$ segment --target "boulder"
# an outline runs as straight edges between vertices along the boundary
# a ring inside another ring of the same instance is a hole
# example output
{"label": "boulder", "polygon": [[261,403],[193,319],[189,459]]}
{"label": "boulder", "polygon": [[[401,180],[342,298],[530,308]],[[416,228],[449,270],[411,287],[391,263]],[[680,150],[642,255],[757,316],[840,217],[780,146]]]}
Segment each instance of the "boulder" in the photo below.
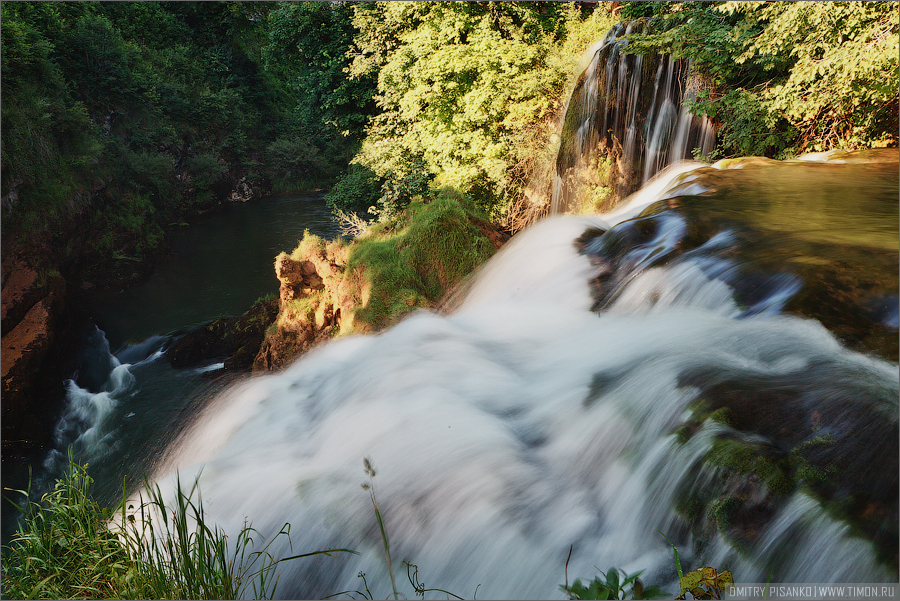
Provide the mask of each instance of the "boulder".
{"label": "boulder", "polygon": [[249,368],[264,339],[267,328],[273,323],[278,311],[278,304],[276,300],[258,302],[246,313],[238,317],[230,317],[218,319],[184,335],[173,343],[166,352],[166,356],[173,367],[178,368],[190,367],[208,359],[225,358],[225,369],[244,369]]}

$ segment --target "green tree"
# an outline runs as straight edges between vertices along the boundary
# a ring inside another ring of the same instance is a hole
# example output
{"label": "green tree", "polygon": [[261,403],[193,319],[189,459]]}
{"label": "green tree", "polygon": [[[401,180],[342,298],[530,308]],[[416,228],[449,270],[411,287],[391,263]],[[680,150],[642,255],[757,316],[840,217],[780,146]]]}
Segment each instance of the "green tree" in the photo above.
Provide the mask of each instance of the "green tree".
{"label": "green tree", "polygon": [[783,116],[800,134],[799,145],[802,150],[822,150],[839,147],[854,148],[896,140],[897,126],[898,54],[898,24],[900,20],[900,2],[792,2],[759,4],[747,2],[729,2],[720,8],[724,12],[744,11],[746,22],[763,29],[759,34],[745,41],[745,51],[735,59],[738,64],[750,63],[763,66],[783,60],[791,62],[788,78],[775,81],[759,95],[769,109]]}
{"label": "green tree", "polygon": [[310,2],[279,2],[277,8],[269,14],[269,43],[265,49],[268,66],[282,71],[297,95],[295,119],[298,127],[307,135],[325,128],[331,128],[345,136],[359,138],[370,113],[373,109],[374,80],[370,77],[350,78],[346,76],[351,60],[349,54],[356,32],[352,19],[352,3]]}
{"label": "green tree", "polygon": [[[2,162],[3,234],[20,242],[29,256],[43,256],[65,273],[67,265],[101,265],[116,261],[116,254],[138,258],[160,241],[160,226],[180,219],[197,204],[215,202],[226,196],[234,182],[253,171],[253,183],[266,182],[266,149],[284,132],[289,132],[297,95],[277,74],[264,69],[262,49],[269,43],[269,16],[276,3],[194,2],[81,2],[71,3],[19,2],[2,4]],[[95,229],[90,236],[85,235],[86,224]]]}
{"label": "green tree", "polygon": [[418,156],[424,158],[437,186],[452,186],[471,196],[483,207],[498,213],[502,208],[501,199],[517,191],[513,170],[517,161],[515,144],[518,132],[548,117],[555,109],[567,74],[547,65],[549,55],[565,35],[567,18],[574,7],[558,3],[487,2],[483,3],[380,3],[354,5],[354,24],[360,33],[355,42],[350,75],[356,78],[378,73],[377,104],[381,112],[370,121],[365,142],[356,160],[372,169],[379,176],[399,181],[407,177]]}
{"label": "green tree", "polygon": [[[629,53],[665,52],[693,60],[694,68],[714,84],[693,104],[692,111],[707,114],[720,122],[719,143],[731,155],[763,155],[783,158],[804,151],[897,144],[898,32],[898,2],[815,2],[672,2],[655,5],[646,33],[630,35]],[[647,9],[635,5],[635,11]]]}

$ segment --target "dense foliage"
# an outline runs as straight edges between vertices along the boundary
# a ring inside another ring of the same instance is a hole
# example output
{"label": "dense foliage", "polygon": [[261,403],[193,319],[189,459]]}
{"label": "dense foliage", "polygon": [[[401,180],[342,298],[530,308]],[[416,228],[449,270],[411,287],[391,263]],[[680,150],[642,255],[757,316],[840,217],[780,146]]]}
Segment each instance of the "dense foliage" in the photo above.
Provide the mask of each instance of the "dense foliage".
{"label": "dense foliage", "polygon": [[667,52],[692,60],[695,68],[712,83],[693,106],[693,112],[709,114],[719,125],[719,153],[727,155],[760,155],[781,158],[803,152],[840,148],[849,149],[897,144],[898,34],[899,2],[673,2],[663,3],[629,2],[623,9],[626,16],[649,18],[648,33],[631,35],[630,52]]}
{"label": "dense foliage", "polygon": [[[308,110],[309,99],[297,93],[289,69],[267,69],[265,51],[271,45],[269,15],[278,7],[273,3],[175,2],[69,3],[21,2],[2,4],[2,74],[4,89],[2,108],[2,194],[4,238],[20,241],[32,257],[39,256],[67,270],[76,263],[140,260],[163,239],[163,228],[191,213],[226,199],[241,184],[260,190],[310,187],[331,181],[341,168],[332,155],[343,155],[345,164],[354,151],[340,134],[310,136],[314,125],[297,114]],[[324,117],[318,121],[320,129],[327,129]]]}
{"label": "dense foliage", "polygon": [[526,194],[552,162],[555,125],[577,72],[576,59],[619,18],[648,18],[645,33],[631,35],[630,52],[669,52],[689,59],[708,84],[691,109],[710,115],[719,127],[719,155],[789,156],[802,151],[897,144],[898,2],[882,2],[631,2],[590,4],[513,2],[236,2],[4,3],[2,7],[2,197],[4,233],[63,268],[74,260],[127,262],[144,256],[162,240],[164,227],[225,199],[244,184],[258,191],[309,189],[337,184],[328,198],[333,207],[388,218],[427,191],[451,185],[493,217],[511,223]]}
{"label": "dense foliage", "polygon": [[390,197],[390,181],[406,182],[425,166],[433,187],[453,186],[497,217],[511,198],[521,194],[534,170],[536,159],[545,155],[555,118],[563,103],[563,91],[579,54],[612,24],[605,10],[584,16],[574,4],[494,2],[462,3],[421,2],[417,3],[361,3],[353,7],[353,22],[359,31],[353,45],[350,78],[377,77],[377,113],[369,120],[364,145],[354,161],[369,168],[382,181],[383,201]]}

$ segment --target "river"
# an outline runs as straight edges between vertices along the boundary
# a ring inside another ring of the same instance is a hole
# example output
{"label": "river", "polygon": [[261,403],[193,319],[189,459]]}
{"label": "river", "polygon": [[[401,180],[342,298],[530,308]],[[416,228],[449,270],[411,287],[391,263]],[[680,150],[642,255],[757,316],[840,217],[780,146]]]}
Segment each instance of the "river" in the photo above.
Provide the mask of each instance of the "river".
{"label": "river", "polygon": [[[90,462],[101,495],[110,498],[148,473],[171,496],[177,473],[183,482],[198,480],[210,520],[234,534],[246,519],[268,540],[290,522],[291,540],[278,539],[269,550],[280,556],[338,547],[355,549],[361,555],[305,559],[283,563],[279,596],[311,599],[361,587],[360,572],[376,597],[392,594],[378,524],[369,494],[360,484],[373,484],[394,557],[394,576],[405,584],[403,560],[416,565],[427,585],[482,598],[543,598],[560,596],[558,585],[614,565],[670,590],[677,586],[669,538],[678,548],[686,569],[708,565],[733,571],[740,582],[896,582],[898,441],[897,294],[897,151],[887,151],[879,160],[739,161],[712,166],[688,165],[665,175],[607,215],[550,217],[516,236],[480,273],[461,301],[448,315],[421,310],[382,334],[342,338],[321,346],[279,373],[252,378],[223,375],[218,363],[175,371],[160,352],[169,333],[224,312],[223,292],[209,294],[203,308],[160,309],[167,294],[135,291],[118,318],[96,317],[113,335],[114,358],[99,333],[93,343],[107,376],[99,391],[71,385],[60,441],[72,444],[78,460]],[[220,272],[223,289],[240,280],[216,240],[250,240],[209,218],[210,239],[194,238],[179,257],[207,247],[215,260],[178,285],[196,285],[201,273]],[[270,275],[272,254],[290,249],[302,226],[295,225],[288,239],[266,250],[262,270]],[[246,289],[242,307],[276,286]],[[378,471],[371,481],[363,470],[364,458]]]}

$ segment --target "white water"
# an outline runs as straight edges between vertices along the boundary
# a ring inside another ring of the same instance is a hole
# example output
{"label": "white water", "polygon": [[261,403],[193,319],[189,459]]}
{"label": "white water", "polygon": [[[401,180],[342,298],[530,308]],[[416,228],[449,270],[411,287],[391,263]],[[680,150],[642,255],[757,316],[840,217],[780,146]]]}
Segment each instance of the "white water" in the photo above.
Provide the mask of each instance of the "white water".
{"label": "white water", "polygon": [[[715,128],[708,117],[692,115],[688,110],[688,101],[696,100],[698,89],[704,84],[687,62],[668,55],[631,55],[626,52],[627,42],[619,36],[644,28],[644,22],[636,21],[628,24],[626,29],[619,24],[582,56],[581,76],[566,106],[550,206],[551,215],[576,210],[586,190],[582,179],[613,188],[612,193],[623,197],[643,186],[666,167],[697,155],[708,156],[715,150],[716,140]],[[607,181],[595,181],[598,157],[616,160],[617,175]]]}
{"label": "white water", "polygon": [[686,444],[678,445],[671,433],[683,420],[698,390],[678,384],[679,374],[695,368],[739,371],[752,380],[799,373],[816,361],[832,365],[837,380],[854,374],[872,386],[872,401],[887,417],[897,420],[897,366],[846,350],[818,322],[776,314],[734,319],[739,312],[724,283],[709,279],[687,261],[643,272],[603,314],[592,313],[588,282],[598,268],[571,243],[588,227],[619,223],[650,201],[641,199],[611,216],[550,218],[521,235],[488,264],[456,313],[445,317],[421,311],[380,335],[342,339],[322,346],[280,373],[253,378],[221,394],[169,455],[157,475],[171,496],[177,469],[183,482],[198,477],[208,519],[234,534],[246,518],[268,538],[291,523],[291,546],[283,538],[272,547],[282,556],[341,546],[362,555],[294,560],[284,565],[278,594],[290,598],[314,598],[364,586],[357,573],[365,571],[372,594],[384,599],[391,591],[375,513],[365,490],[364,457],[376,467],[375,490],[390,540],[398,589],[412,599],[402,560],[416,564],[424,583],[462,595],[483,598],[560,598],[570,545],[569,582],[613,565],[630,572],[645,569],[644,580],[676,590],[673,556],[660,531],[678,543],[684,565],[730,567],[746,582],[776,582],[889,581],[896,577],[877,566],[870,543],[851,537],[846,526],[829,518],[812,499],[799,495],[781,509],[749,556],[743,558],[717,538],[701,556],[694,556],[686,522],[671,509],[677,489],[721,486],[716,470],[700,465],[720,424],[710,422]]}
{"label": "white water", "polygon": [[[654,243],[627,253],[614,296],[598,316],[588,284],[604,267],[572,244],[588,228],[607,229],[634,217],[654,202],[695,187],[688,163],[671,167],[614,212],[588,217],[552,217],[516,237],[483,269],[451,316],[421,312],[378,336],[347,338],[322,346],[281,373],[249,379],[223,392],[196,417],[187,400],[164,416],[161,388],[191,399],[195,388],[177,389],[173,378],[150,383],[166,367],[155,338],[145,350],[109,359],[109,379],[98,394],[69,383],[68,407],[58,430],[60,449],[71,443],[79,461],[125,463],[150,455],[134,427],[156,433],[196,418],[196,423],[154,464],[161,487],[172,497],[176,470],[184,483],[198,475],[208,519],[234,534],[247,517],[265,538],[291,523],[291,544],[281,538],[272,548],[283,556],[336,547],[356,549],[363,555],[294,560],[284,565],[278,593],[287,598],[313,598],[363,587],[357,573],[365,571],[371,592],[384,599],[390,595],[390,582],[363,469],[363,458],[369,457],[379,472],[373,483],[391,542],[395,576],[405,597],[413,598],[402,561],[414,562],[424,583],[462,595],[483,598],[560,598],[570,545],[569,582],[615,566],[630,572],[646,570],[643,580],[676,591],[674,560],[663,533],[678,544],[684,566],[730,568],[742,582],[876,582],[896,579],[875,561],[871,543],[853,536],[845,523],[831,519],[812,497],[799,493],[778,508],[746,555],[739,555],[717,535],[697,554],[687,521],[672,509],[677,495],[689,491],[722,492],[722,473],[701,463],[724,426],[710,421],[684,445],[671,434],[688,416],[699,390],[679,383],[681,374],[706,370],[741,375],[748,381],[771,381],[816,369],[824,375],[818,400],[823,411],[842,397],[829,394],[849,381],[864,393],[860,398],[897,425],[898,366],[846,350],[818,322],[778,314],[778,294],[753,317],[736,303],[732,289],[709,268],[716,256],[690,251],[663,267],[641,268],[649,249],[672,247],[682,226],[676,216],[661,216]],[[221,363],[185,370],[193,375],[216,373]],[[725,231],[696,250],[728,241]],[[48,474],[65,458],[55,453]]]}

